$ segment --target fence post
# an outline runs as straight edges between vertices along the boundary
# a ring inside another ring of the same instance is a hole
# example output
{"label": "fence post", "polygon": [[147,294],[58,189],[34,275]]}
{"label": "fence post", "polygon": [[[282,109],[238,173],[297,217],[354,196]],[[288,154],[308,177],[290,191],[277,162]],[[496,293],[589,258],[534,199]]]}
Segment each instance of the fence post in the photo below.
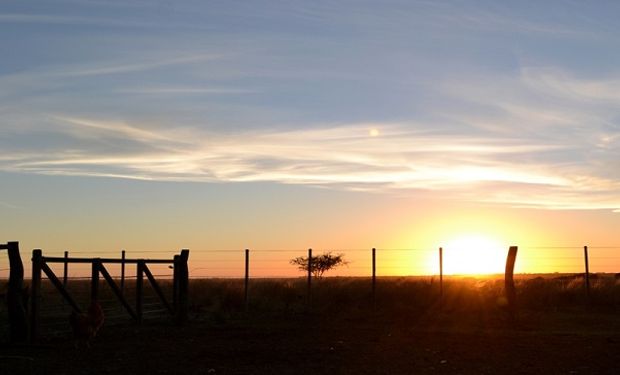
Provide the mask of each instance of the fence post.
{"label": "fence post", "polygon": [[121,294],[124,294],[125,280],[125,265],[126,253],[124,249],[121,252],[121,271],[120,288]]}
{"label": "fence post", "polygon": [[23,265],[19,251],[19,246],[18,242],[8,242],[7,247],[10,269],[7,296],[7,303],[10,328],[10,343],[26,342],[28,333],[26,307],[27,303],[25,300],[26,294],[23,287],[24,270]]}
{"label": "fence post", "polygon": [[30,313],[31,317],[30,332],[30,342],[35,344],[38,338],[39,330],[40,297],[41,276],[42,262],[43,264],[42,250],[38,249],[34,249],[32,255],[32,269],[31,292],[31,309]]}
{"label": "fence post", "polygon": [[372,296],[373,310],[376,309],[376,248],[372,248]]}
{"label": "fence post", "polygon": [[142,323],[143,311],[143,276],[144,260],[141,259],[137,261],[136,272],[136,312],[137,320],[138,324]]}
{"label": "fence post", "polygon": [[63,274],[63,287],[67,288],[68,276],[68,260],[69,252],[65,250],[64,255]]}
{"label": "fence post", "polygon": [[249,289],[248,291],[249,283],[249,253],[250,253],[249,249],[245,249],[245,267],[244,288],[244,301],[245,311],[248,311],[249,303]]}
{"label": "fence post", "polygon": [[310,247],[308,250],[308,263],[307,284],[307,304],[309,305],[311,304],[312,296],[312,268],[313,264],[312,259],[312,250]]}
{"label": "fence post", "polygon": [[189,276],[188,265],[189,249],[183,249],[178,259],[178,295],[177,293],[178,303],[176,313],[177,323],[181,324],[187,321],[189,309]]}
{"label": "fence post", "polygon": [[439,279],[440,299],[440,305],[443,301],[443,248],[439,246]]}
{"label": "fence post", "polygon": [[505,275],[505,291],[507,302],[508,309],[510,314],[513,319],[516,313],[516,291],[513,278],[518,246],[510,246],[508,253],[506,262]]}
{"label": "fence post", "polygon": [[589,267],[588,250],[588,246],[583,246],[584,252],[585,270],[584,277],[586,293],[587,298],[590,299],[590,284]]}
{"label": "fence post", "polygon": [[179,259],[180,259],[180,255],[176,254],[178,255],[174,255],[173,260],[173,298],[172,296],[173,302],[173,307],[175,311],[176,312],[178,308],[178,281],[179,275],[178,271],[180,266]]}
{"label": "fence post", "polygon": [[92,262],[91,273],[91,302],[94,301],[98,300],[99,288],[99,270],[100,260],[99,258],[95,258]]}

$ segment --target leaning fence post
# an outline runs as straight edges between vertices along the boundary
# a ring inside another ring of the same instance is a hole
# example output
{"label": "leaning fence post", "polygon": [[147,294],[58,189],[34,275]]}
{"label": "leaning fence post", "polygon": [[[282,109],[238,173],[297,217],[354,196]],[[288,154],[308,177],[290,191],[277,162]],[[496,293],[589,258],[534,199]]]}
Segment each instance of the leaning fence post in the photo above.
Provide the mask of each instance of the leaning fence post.
{"label": "leaning fence post", "polygon": [[124,249],[121,252],[121,271],[120,286],[120,290],[122,294],[124,293],[125,281],[125,265],[126,253]]}
{"label": "leaning fence post", "polygon": [[313,264],[312,259],[312,250],[310,247],[308,250],[308,262],[307,283],[307,304],[309,305],[311,304],[312,296],[312,268]]}
{"label": "leaning fence post", "polygon": [[587,298],[590,299],[590,284],[589,267],[588,250],[588,246],[583,246],[584,252],[585,270],[584,277],[586,293]]}
{"label": "leaning fence post", "polygon": [[25,342],[28,334],[26,306],[25,299],[26,295],[23,286],[24,270],[23,265],[19,251],[19,246],[18,242],[8,242],[7,247],[10,269],[7,296],[7,300],[10,330],[10,343]]}
{"label": "leaning fence post", "polygon": [[67,288],[68,276],[68,259],[69,253],[68,251],[64,251],[64,255],[63,272],[63,287]]}
{"label": "leaning fence post", "polygon": [[37,342],[39,331],[40,296],[41,276],[42,262],[43,264],[42,250],[38,249],[34,249],[32,255],[32,268],[31,291],[31,309],[30,314],[31,318],[30,331],[30,339],[31,343]]}
{"label": "leaning fence post", "polygon": [[506,262],[505,275],[505,291],[507,303],[508,308],[512,318],[514,318],[516,313],[516,291],[514,283],[514,268],[516,260],[518,246],[510,246],[508,253]]}
{"label": "leaning fence post", "polygon": [[373,309],[376,309],[376,248],[372,248],[372,297]]}
{"label": "leaning fence post", "polygon": [[248,291],[249,283],[249,253],[250,253],[249,249],[245,249],[245,266],[244,287],[244,302],[245,310],[248,311],[249,303],[249,289]]}

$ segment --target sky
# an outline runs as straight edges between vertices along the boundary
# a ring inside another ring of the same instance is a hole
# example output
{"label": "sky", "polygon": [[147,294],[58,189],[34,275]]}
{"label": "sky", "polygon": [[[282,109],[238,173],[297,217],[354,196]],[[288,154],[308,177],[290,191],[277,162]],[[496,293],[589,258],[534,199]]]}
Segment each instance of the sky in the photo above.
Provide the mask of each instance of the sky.
{"label": "sky", "polygon": [[310,248],[348,253],[351,274],[363,273],[370,247],[383,248],[399,274],[435,272],[420,258],[397,255],[403,249],[435,253],[438,246],[466,244],[472,236],[507,247],[516,244],[551,263],[548,268],[516,263],[522,272],[562,270],[551,248],[576,254],[589,244],[599,270],[619,271],[620,176],[620,4],[613,1],[498,2],[494,1],[151,1],[61,0],[57,1],[2,1],[0,14],[0,241],[19,240],[24,254],[37,247],[52,255],[69,251],[90,254],[149,251],[166,254],[190,247],[196,273],[223,275],[243,249],[278,250],[279,264],[266,256],[262,275],[294,272],[284,259]]}

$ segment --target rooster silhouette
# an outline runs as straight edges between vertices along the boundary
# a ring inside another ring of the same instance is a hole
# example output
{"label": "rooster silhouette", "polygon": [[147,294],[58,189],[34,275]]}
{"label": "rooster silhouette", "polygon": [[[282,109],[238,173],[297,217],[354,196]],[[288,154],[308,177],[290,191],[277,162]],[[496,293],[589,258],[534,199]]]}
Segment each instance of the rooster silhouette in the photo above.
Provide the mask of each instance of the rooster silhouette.
{"label": "rooster silhouette", "polygon": [[90,347],[90,343],[104,323],[104,312],[99,302],[93,299],[86,313],[80,313],[73,311],[69,317],[69,321],[73,332],[74,344],[76,348],[83,344],[87,347]]}

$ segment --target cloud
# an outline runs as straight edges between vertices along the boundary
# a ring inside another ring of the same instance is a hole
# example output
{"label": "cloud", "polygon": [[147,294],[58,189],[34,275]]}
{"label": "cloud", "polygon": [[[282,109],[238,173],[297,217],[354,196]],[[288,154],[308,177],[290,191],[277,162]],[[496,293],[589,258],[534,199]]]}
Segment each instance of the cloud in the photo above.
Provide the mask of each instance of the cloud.
{"label": "cloud", "polygon": [[[20,158],[0,158],[0,169],[44,174],[93,176],[168,181],[234,182],[265,181],[289,184],[306,184],[344,189],[384,192],[409,190],[425,191],[460,199],[542,208],[620,208],[620,183],[616,180],[588,174],[588,168],[548,163],[546,153],[574,151],[573,146],[533,142],[529,139],[493,137],[454,136],[426,130],[428,125],[412,123],[373,123],[337,124],[306,129],[280,131],[268,130],[237,132],[232,134],[216,133],[198,129],[150,129],[144,125],[56,116],[55,120],[64,124],[57,127],[58,132],[75,139],[76,147],[70,151],[58,150],[53,153],[24,155]],[[130,140],[133,146],[113,154],[95,145],[120,137]],[[369,129],[380,129],[380,136],[370,136]]]}
{"label": "cloud", "polygon": [[555,68],[526,68],[522,70],[521,79],[529,87],[539,92],[559,98],[576,101],[582,101],[597,102],[604,105],[609,104],[617,105],[620,101],[620,93],[618,89],[620,86],[620,78],[592,79],[579,78],[563,70]]}
{"label": "cloud", "polygon": [[9,203],[0,201],[0,206],[7,208],[14,209],[21,209],[21,207],[17,206],[14,205]]}
{"label": "cloud", "polygon": [[73,16],[46,14],[4,13],[6,14],[0,14],[0,23],[15,23],[38,24],[63,25],[77,25],[113,27],[115,28],[120,27],[154,27],[158,25],[154,23],[133,21],[96,17]]}
{"label": "cloud", "polygon": [[119,93],[153,95],[202,95],[200,94],[215,95],[240,94],[254,94],[259,92],[256,90],[224,88],[216,88],[218,87],[211,88],[189,87],[154,87],[150,88],[144,88],[124,89],[118,90]]}
{"label": "cloud", "polygon": [[139,62],[108,64],[96,66],[92,64],[87,67],[71,67],[63,71],[55,73],[57,75],[75,77],[130,73],[144,71],[163,67],[188,64],[203,62],[216,59],[220,57],[216,55],[193,55],[181,57],[155,60],[147,60]]}

